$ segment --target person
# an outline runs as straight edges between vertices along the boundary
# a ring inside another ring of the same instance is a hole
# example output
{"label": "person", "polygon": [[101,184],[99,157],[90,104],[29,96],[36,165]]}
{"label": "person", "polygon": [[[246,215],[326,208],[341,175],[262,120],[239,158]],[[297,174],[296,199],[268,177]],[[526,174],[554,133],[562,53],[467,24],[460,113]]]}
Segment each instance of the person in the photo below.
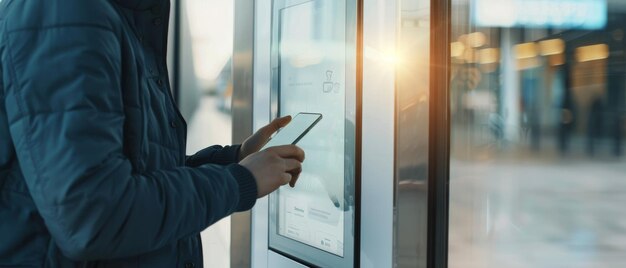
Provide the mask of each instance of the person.
{"label": "person", "polygon": [[24,1],[2,0],[0,7],[0,267],[202,267],[200,232],[220,219],[237,211],[249,210],[257,199],[288,183],[295,185],[305,153],[295,145],[279,146],[257,152],[275,131],[289,123],[290,117],[277,119],[248,138],[242,145],[209,147],[191,156],[185,156],[186,126],[171,97],[166,65],[166,49],[170,3],[166,0],[42,0]]}

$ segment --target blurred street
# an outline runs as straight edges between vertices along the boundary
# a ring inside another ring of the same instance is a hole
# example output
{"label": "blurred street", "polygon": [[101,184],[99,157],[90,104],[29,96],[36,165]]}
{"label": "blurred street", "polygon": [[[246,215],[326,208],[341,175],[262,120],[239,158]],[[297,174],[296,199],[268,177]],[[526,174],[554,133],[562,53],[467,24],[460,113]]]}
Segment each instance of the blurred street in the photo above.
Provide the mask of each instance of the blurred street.
{"label": "blurred street", "polygon": [[523,157],[518,156],[509,158],[505,157],[484,161],[452,160],[451,166],[449,247],[450,267],[510,267],[564,267],[623,267],[626,256],[626,163],[622,160],[565,159],[547,156]]}

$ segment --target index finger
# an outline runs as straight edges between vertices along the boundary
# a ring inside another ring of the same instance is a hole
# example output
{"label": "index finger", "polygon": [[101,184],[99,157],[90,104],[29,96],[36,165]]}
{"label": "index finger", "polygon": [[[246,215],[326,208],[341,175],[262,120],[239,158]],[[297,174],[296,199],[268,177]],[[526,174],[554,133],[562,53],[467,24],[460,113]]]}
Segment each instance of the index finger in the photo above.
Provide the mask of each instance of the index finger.
{"label": "index finger", "polygon": [[268,148],[268,150],[270,150],[278,154],[280,157],[285,158],[290,158],[295,159],[301,162],[305,160],[305,154],[303,150],[302,149],[295,145],[280,145],[282,146],[277,146]]}
{"label": "index finger", "polygon": [[281,128],[287,125],[291,120],[291,116],[288,116],[290,115],[275,119],[267,125],[263,127],[263,131],[264,131],[266,135],[271,135],[277,131]]}

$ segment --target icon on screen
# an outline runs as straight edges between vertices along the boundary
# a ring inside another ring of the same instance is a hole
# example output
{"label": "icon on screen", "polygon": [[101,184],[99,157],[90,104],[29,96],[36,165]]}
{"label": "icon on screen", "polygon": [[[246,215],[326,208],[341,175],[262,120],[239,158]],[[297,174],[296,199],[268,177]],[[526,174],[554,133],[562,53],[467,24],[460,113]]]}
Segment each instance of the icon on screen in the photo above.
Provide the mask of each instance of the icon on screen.
{"label": "icon on screen", "polygon": [[333,71],[329,70],[327,70],[326,73],[326,80],[323,84],[323,92],[325,93],[329,93],[333,90],[335,86],[332,80]]}

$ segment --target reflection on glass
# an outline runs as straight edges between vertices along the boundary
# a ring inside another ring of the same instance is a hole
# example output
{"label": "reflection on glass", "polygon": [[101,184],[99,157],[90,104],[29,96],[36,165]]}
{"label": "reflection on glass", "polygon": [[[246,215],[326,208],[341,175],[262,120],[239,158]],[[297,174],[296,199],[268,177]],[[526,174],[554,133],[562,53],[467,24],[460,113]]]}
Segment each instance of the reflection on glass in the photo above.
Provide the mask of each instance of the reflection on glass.
{"label": "reflection on glass", "polygon": [[428,144],[429,89],[430,39],[430,0],[402,0],[400,6],[400,25],[399,37],[397,41],[395,69],[396,73],[396,138],[395,184],[396,190],[395,199],[394,240],[394,267],[426,267],[427,208]]}
{"label": "reflection on glass", "polygon": [[626,70],[624,30],[626,26],[626,1],[611,1],[607,2],[602,0],[568,1],[529,0],[471,1],[453,0],[452,16],[451,133],[449,267],[618,267],[623,265],[626,255],[626,167],[622,144],[626,115]]}

